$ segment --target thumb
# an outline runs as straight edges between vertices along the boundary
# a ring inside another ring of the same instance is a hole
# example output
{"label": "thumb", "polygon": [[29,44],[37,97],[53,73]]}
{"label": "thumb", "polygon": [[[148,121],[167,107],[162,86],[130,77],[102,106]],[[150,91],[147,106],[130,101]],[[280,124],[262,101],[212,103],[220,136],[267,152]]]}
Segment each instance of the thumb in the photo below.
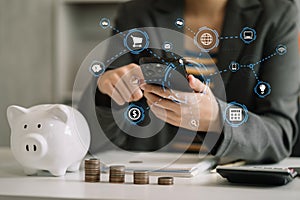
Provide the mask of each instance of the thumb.
{"label": "thumb", "polygon": [[188,78],[189,84],[192,89],[196,92],[202,93],[202,91],[203,93],[206,87],[206,85],[202,83],[199,79],[195,78],[193,75],[189,75]]}

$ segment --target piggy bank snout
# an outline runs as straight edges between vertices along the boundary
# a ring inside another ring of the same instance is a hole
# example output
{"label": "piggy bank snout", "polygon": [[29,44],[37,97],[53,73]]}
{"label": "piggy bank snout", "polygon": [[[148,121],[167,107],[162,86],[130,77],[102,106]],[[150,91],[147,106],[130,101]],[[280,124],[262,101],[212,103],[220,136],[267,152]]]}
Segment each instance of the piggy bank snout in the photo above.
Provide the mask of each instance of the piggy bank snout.
{"label": "piggy bank snout", "polygon": [[36,160],[42,158],[47,153],[48,147],[47,143],[44,137],[38,134],[32,133],[33,134],[28,134],[24,139],[21,146],[21,151],[24,156],[25,157],[32,160]]}

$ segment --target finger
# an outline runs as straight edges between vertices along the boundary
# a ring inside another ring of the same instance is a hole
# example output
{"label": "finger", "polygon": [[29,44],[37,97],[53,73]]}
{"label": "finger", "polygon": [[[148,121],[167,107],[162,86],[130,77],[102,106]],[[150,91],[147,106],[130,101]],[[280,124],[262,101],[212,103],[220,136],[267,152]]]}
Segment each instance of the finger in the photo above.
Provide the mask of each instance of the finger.
{"label": "finger", "polygon": [[161,98],[151,93],[145,92],[144,95],[147,100],[148,105],[154,105],[163,109],[165,109],[174,113],[179,113],[180,111],[180,105],[169,100]]}
{"label": "finger", "polygon": [[104,94],[107,94],[111,96],[111,91],[109,91],[109,88],[108,90],[110,82],[106,81],[103,81],[103,76],[100,76],[97,81],[97,85],[100,92]]}
{"label": "finger", "polygon": [[143,84],[140,86],[143,91],[144,89],[144,92],[152,93],[160,97],[167,99],[170,95],[171,92],[167,89],[163,89],[161,86],[157,86],[150,84]]}
{"label": "finger", "polygon": [[158,118],[163,121],[173,125],[175,126],[179,126],[180,123],[174,115],[169,111],[159,107],[155,105],[151,106],[150,105],[151,110],[157,118]]}
{"label": "finger", "polygon": [[170,100],[178,104],[186,104],[188,101],[190,97],[190,93],[181,92],[173,90],[172,91],[168,89],[164,89],[161,87],[149,84],[144,84],[140,87],[146,92],[152,93],[162,98]]}
{"label": "finger", "polygon": [[143,96],[143,94],[139,86],[141,84],[143,77],[141,70],[139,66],[135,64],[131,64],[132,69],[123,77],[122,78],[131,94],[131,99],[134,101],[140,100]]}
{"label": "finger", "polygon": [[164,89],[161,87],[149,84],[144,84],[142,85],[141,86],[141,90],[142,88],[145,92],[149,92],[154,94],[165,99],[171,100],[172,101],[178,104],[185,104],[194,103],[196,99],[196,97],[194,93],[181,92],[173,90],[172,91],[168,89]]}
{"label": "finger", "polygon": [[115,86],[115,89],[116,87],[122,97],[126,102],[130,102],[131,100],[132,95],[131,93],[122,79],[121,78]]}
{"label": "finger", "polygon": [[138,88],[137,87],[136,92],[135,90],[131,97],[132,101],[136,101],[140,100],[143,96],[143,95],[142,91]]}
{"label": "finger", "polygon": [[124,105],[126,101],[124,100],[117,89],[115,88],[110,84],[108,86],[109,94],[107,95],[111,96],[112,99],[119,105]]}
{"label": "finger", "polygon": [[196,92],[203,93],[205,90],[207,86],[200,81],[200,80],[196,78],[192,75],[189,75],[188,78],[189,84],[192,89]]}

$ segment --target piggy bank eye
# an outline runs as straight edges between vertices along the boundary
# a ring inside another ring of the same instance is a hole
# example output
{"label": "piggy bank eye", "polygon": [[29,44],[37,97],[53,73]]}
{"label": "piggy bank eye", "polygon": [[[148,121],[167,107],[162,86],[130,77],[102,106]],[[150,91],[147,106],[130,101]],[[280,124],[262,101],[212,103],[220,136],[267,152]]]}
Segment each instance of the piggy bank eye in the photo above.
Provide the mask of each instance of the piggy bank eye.
{"label": "piggy bank eye", "polygon": [[38,124],[37,127],[40,128],[41,128],[41,124]]}
{"label": "piggy bank eye", "polygon": [[23,127],[24,129],[28,129],[26,128],[28,127],[26,123]]}

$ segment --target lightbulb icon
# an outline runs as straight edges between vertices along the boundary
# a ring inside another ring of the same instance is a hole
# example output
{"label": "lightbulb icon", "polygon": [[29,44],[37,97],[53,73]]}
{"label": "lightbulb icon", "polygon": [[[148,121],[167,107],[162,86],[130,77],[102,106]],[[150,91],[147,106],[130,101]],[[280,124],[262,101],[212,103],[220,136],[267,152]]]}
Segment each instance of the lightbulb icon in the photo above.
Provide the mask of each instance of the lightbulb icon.
{"label": "lightbulb icon", "polygon": [[266,86],[267,85],[261,84],[259,87],[262,95],[265,94]]}
{"label": "lightbulb icon", "polygon": [[254,92],[259,96],[257,97],[263,98],[268,97],[266,96],[270,95],[271,91],[271,87],[269,83],[265,82],[259,81],[256,86],[255,85]]}

